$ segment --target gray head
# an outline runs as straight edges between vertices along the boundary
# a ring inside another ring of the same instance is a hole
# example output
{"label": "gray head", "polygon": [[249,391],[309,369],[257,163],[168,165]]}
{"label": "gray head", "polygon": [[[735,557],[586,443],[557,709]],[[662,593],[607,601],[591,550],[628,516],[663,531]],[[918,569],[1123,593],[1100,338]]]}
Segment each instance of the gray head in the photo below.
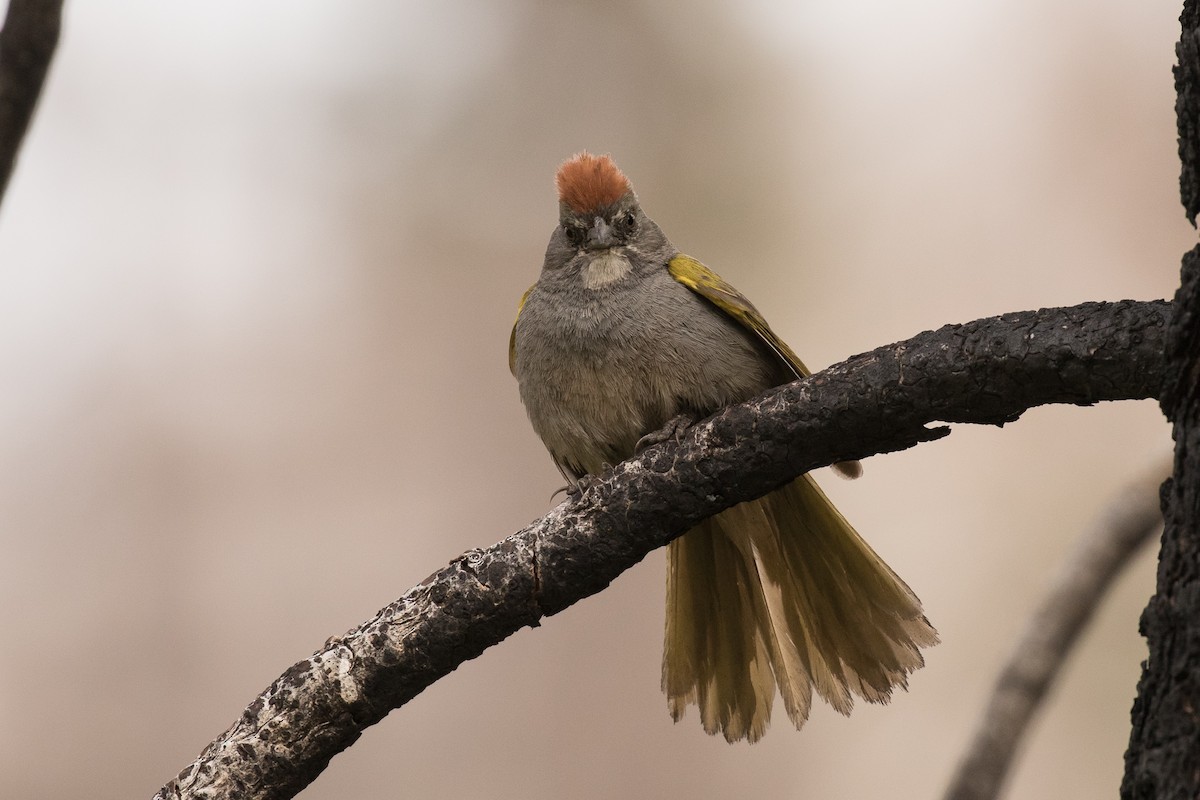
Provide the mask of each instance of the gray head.
{"label": "gray head", "polygon": [[607,155],[596,156],[583,152],[565,162],[556,174],[560,211],[559,225],[552,234],[546,255],[545,269],[578,273],[600,258],[603,263],[617,263],[615,259],[628,263],[634,274],[650,269],[665,268],[666,263],[676,252],[657,225],[644,214],[628,179]]}

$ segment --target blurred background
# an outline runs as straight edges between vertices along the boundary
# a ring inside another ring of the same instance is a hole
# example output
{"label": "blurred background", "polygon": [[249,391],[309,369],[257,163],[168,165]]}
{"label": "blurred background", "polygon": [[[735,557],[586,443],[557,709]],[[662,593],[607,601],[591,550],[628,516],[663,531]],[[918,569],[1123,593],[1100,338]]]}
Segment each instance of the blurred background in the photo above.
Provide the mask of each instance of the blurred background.
{"label": "blurred background", "polygon": [[[0,221],[0,797],[148,797],[194,758],[275,676],[469,548],[490,545],[547,511],[560,479],[528,425],[505,356],[517,298],[536,277],[557,212],[551,177],[560,161],[582,148],[612,153],[672,240],[741,288],[814,369],[949,322],[1090,300],[1171,296],[1181,255],[1196,239],[1178,203],[1172,78],[1179,3],[1064,0],[719,2],[690,3],[263,0],[255,3],[68,2],[63,41]],[[866,462],[862,481],[818,477],[861,532],[921,596],[944,641],[889,707],[861,707],[848,719],[821,705],[800,733],[781,716],[761,744],[732,746],[703,734],[694,714],[673,726],[659,688],[664,563],[657,552],[602,593],[468,663],[368,732],[303,794],[304,798],[937,797],[976,722],[996,670],[1059,561],[1113,492],[1170,451],[1170,431],[1154,402],[1037,409],[1002,430],[958,426],[951,438]],[[1144,645],[1135,627],[1153,586],[1154,554],[1147,552],[1121,577],[1038,720],[1008,794],[1027,799],[1114,795]]]}

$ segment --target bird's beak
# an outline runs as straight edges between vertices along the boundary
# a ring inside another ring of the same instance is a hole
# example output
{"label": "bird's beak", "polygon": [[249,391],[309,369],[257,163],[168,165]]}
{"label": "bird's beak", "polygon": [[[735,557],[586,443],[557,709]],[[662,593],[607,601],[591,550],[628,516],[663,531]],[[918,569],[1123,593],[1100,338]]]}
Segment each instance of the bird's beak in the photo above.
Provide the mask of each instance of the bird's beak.
{"label": "bird's beak", "polygon": [[585,247],[590,250],[603,249],[610,248],[615,244],[615,240],[612,228],[606,223],[602,217],[596,216],[592,227],[588,230],[586,238]]}

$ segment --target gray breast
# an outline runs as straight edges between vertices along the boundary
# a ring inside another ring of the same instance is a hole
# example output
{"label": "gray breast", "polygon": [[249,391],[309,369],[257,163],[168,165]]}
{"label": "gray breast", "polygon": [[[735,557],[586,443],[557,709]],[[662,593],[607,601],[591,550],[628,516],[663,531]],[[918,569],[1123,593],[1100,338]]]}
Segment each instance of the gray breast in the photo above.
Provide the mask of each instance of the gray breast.
{"label": "gray breast", "polygon": [[635,275],[594,290],[542,280],[530,295],[518,321],[516,370],[522,398],[533,426],[559,464],[572,473],[595,473],[632,455],[636,441],[684,410],[701,416],[758,393],[778,381],[776,366],[749,333],[714,307],[671,278],[665,267],[648,275]]}

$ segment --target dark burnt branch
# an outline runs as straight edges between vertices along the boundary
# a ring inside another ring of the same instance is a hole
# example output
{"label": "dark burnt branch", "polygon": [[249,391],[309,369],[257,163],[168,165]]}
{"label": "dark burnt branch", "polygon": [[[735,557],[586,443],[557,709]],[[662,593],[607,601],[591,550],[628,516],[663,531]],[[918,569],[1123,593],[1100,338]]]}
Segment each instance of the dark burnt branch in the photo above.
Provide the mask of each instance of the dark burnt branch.
{"label": "dark burnt branch", "polygon": [[1170,463],[1163,463],[1133,482],[1115,496],[1065,560],[1048,592],[1028,621],[998,677],[986,709],[971,742],[944,797],[948,800],[991,800],[998,797],[1020,741],[1078,639],[1122,568],[1163,527],[1158,491],[1170,472]]}
{"label": "dark burnt branch", "polygon": [[856,357],[699,423],[681,438],[652,448],[597,480],[579,496],[493,547],[464,554],[356,629],[329,641],[319,652],[291,667],[250,705],[239,720],[157,795],[161,798],[288,798],[300,791],[367,728],[460,665],[511,634],[604,589],[619,574],[702,519],[739,502],[760,496],[802,473],[829,464],[902,449],[949,434],[937,421],[1004,425],[1031,407],[1051,403],[1091,404],[1100,401],[1157,397],[1163,369],[1163,333],[1170,315],[1169,303],[1125,301],[1011,314],[943,328]]}
{"label": "dark burnt branch", "polygon": [[[1156,591],[1142,615],[1140,628],[1149,648],[1131,714],[1132,727],[1121,791],[1121,800],[1171,800],[1200,797],[1200,556],[1200,307],[1200,250],[1199,246],[1184,255],[1179,288],[1173,305],[1177,312],[1168,331],[1162,407],[1172,425],[1176,448],[1173,476],[1162,492],[1164,531],[1160,553]],[[1194,224],[1200,212],[1200,0],[1184,0],[1175,76],[1181,199],[1188,219]]]}
{"label": "dark burnt branch", "polygon": [[3,27],[0,31],[0,200],[2,200],[14,169],[18,152],[33,115],[59,37],[62,0],[10,0]]}
{"label": "dark burnt branch", "polygon": [[[1162,408],[1173,425],[1175,452],[1173,474],[1161,493],[1164,528],[1158,566],[1156,591],[1141,616],[1140,627],[1149,647],[1131,714],[1132,724],[1130,743],[1125,756],[1125,774],[1121,788],[1121,800],[1180,800],[1200,797],[1200,574],[1200,245],[1183,257],[1182,280],[1172,307],[1177,310],[1167,330]],[[1200,18],[1196,18],[1193,37],[1200,28]],[[1200,62],[1192,66],[1200,79]]]}

